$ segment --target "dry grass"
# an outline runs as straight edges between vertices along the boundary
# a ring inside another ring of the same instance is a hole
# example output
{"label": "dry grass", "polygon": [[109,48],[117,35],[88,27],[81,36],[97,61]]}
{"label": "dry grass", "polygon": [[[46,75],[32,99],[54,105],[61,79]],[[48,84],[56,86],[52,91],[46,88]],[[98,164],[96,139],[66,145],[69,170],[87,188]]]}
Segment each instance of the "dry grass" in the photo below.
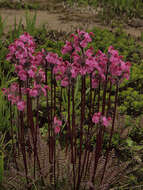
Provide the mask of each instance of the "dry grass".
{"label": "dry grass", "polygon": [[[49,161],[49,153],[48,144],[45,139],[41,135],[39,130],[38,133],[38,137],[37,146],[40,163],[41,171],[36,164],[36,174],[34,179],[33,174],[33,170],[34,156],[32,152],[27,152],[28,174],[29,183],[27,186],[23,163],[23,159],[21,154],[17,156],[16,160],[19,169],[17,170],[14,163],[10,163],[9,167],[9,171],[5,171],[5,178],[4,182],[3,187],[8,190],[12,189],[17,190],[24,190],[30,187],[35,187],[39,190],[46,190],[52,188],[54,185],[54,177],[53,173],[54,163],[53,161],[52,165]],[[105,161],[105,158],[102,156],[99,161],[95,178],[95,182],[94,186],[91,182],[91,179],[93,171],[94,159],[95,156],[94,151],[89,153],[89,162],[87,170],[87,174],[82,176],[82,180],[81,187],[88,190],[92,185],[97,190],[108,190],[111,186],[115,184],[120,180],[126,169],[129,163],[120,163],[114,153],[114,151],[110,152],[109,159],[102,186],[100,185],[100,181]],[[57,144],[56,147],[55,174],[56,178],[56,182],[58,186],[58,190],[62,189],[67,190],[73,185],[73,176],[71,158],[71,152],[64,149],[62,150],[59,144]],[[75,170],[77,174],[78,168],[78,158],[75,164]],[[30,142],[32,146],[32,139],[31,137]],[[84,156],[82,156],[82,165],[83,161]],[[33,149],[33,147],[30,148]],[[30,132],[29,135],[30,137]]]}

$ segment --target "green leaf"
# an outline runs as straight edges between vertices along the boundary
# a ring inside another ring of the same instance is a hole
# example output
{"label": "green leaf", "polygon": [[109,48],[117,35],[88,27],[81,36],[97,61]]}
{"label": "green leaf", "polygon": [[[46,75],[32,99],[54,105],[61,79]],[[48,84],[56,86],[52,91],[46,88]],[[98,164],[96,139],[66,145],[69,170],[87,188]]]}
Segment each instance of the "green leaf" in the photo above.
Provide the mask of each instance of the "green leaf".
{"label": "green leaf", "polygon": [[128,138],[127,137],[126,142],[129,147],[132,147],[134,142],[130,139],[132,138]]}

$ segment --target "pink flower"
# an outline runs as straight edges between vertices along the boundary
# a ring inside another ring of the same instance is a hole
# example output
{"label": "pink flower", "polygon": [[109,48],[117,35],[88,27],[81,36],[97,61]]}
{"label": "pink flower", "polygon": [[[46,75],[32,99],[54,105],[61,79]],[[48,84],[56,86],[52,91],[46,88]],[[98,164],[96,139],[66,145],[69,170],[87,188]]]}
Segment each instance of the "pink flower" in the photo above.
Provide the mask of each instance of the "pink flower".
{"label": "pink flower", "polygon": [[96,124],[99,123],[101,116],[101,112],[97,112],[99,113],[94,113],[94,114],[92,118],[92,122]]}
{"label": "pink flower", "polygon": [[60,132],[60,126],[62,125],[62,121],[57,119],[56,115],[54,118],[54,130],[56,134]]}
{"label": "pink flower", "polygon": [[77,68],[76,65],[72,64],[71,74],[72,78],[76,78],[79,72],[78,66]]}
{"label": "pink flower", "polygon": [[50,90],[50,87],[48,85],[44,85],[44,87],[41,87],[41,90],[43,93],[45,97],[47,94],[47,90]]}
{"label": "pink flower", "polygon": [[8,101],[12,101],[13,97],[13,95],[12,94],[8,94],[7,98],[8,96]]}
{"label": "pink flower", "polygon": [[19,64],[23,65],[28,62],[29,62],[29,60],[32,56],[32,55],[34,52],[35,48],[35,44],[33,38],[27,33],[25,33],[18,38],[20,39],[17,39],[10,45],[8,49],[9,49],[9,52],[7,56],[7,60],[10,60],[15,62],[15,59],[17,59],[17,64]]}
{"label": "pink flower", "polygon": [[12,59],[12,56],[9,52],[6,57],[6,60],[9,61]]}
{"label": "pink flower", "polygon": [[15,72],[17,73],[21,70],[23,69],[22,65],[18,65],[17,64],[13,65],[15,66]]}
{"label": "pink flower", "polygon": [[31,97],[35,97],[38,96],[38,90],[35,88],[29,90],[29,94]]}
{"label": "pink flower", "polygon": [[60,125],[62,125],[62,121],[57,119],[56,115],[54,118],[54,125],[62,126]]}
{"label": "pink flower", "polygon": [[86,75],[87,69],[85,66],[82,66],[80,69],[79,73],[83,76],[84,75]]}
{"label": "pink flower", "polygon": [[81,41],[80,44],[81,47],[86,48],[88,43],[89,42],[85,39]]}
{"label": "pink flower", "polygon": [[62,48],[62,54],[72,53],[73,47],[72,48],[72,43],[68,41],[66,41],[66,45]]}
{"label": "pink flower", "polygon": [[99,79],[97,78],[92,78],[92,88],[97,88],[99,84]]}
{"label": "pink flower", "polygon": [[[91,34],[92,36],[92,33],[88,33],[81,30],[82,31],[78,30],[77,31],[77,35],[73,34],[70,36],[74,38],[74,43],[73,41],[72,47],[75,47],[73,48],[77,51],[75,52],[80,52],[81,48],[86,48],[89,42],[93,41],[92,40],[90,36]],[[68,44],[65,46],[67,49],[63,49],[65,52],[68,48],[70,43],[66,43]]]}
{"label": "pink flower", "polygon": [[93,41],[92,40],[89,33],[82,31],[78,30],[77,32],[78,32],[79,39],[82,39],[80,43],[80,45],[81,47],[86,48],[89,42]]}
{"label": "pink flower", "polygon": [[44,88],[50,90],[50,87],[48,85],[44,85]]}
{"label": "pink flower", "polygon": [[109,126],[111,118],[111,117],[106,118],[104,115],[102,118],[102,123],[105,127]]}
{"label": "pink flower", "polygon": [[20,111],[24,111],[25,107],[25,102],[23,101],[18,101],[17,106],[18,110]]}
{"label": "pink flower", "polygon": [[61,86],[65,87],[68,86],[69,82],[67,78],[64,78],[61,82]]}
{"label": "pink flower", "polygon": [[108,52],[110,56],[109,61],[110,59],[110,65],[109,69],[111,76],[112,76],[110,80],[114,83],[115,79],[117,79],[117,78],[121,80],[125,78],[128,80],[129,79],[130,67],[131,66],[130,63],[126,62],[125,63],[122,59],[122,56],[119,56],[118,52],[119,51],[115,50],[114,49],[111,45],[108,49]]}
{"label": "pink flower", "polygon": [[57,126],[54,128],[55,134],[58,134],[60,132],[60,128],[61,127]]}
{"label": "pink flower", "polygon": [[16,59],[23,59],[24,57],[22,51],[16,51],[15,53]]}
{"label": "pink flower", "polygon": [[18,75],[20,79],[20,80],[25,81],[26,81],[27,77],[27,75],[25,71],[24,70],[20,70],[18,73]]}
{"label": "pink flower", "polygon": [[12,85],[11,83],[10,90],[12,92],[16,92],[18,88],[18,84],[17,83],[13,83]]}
{"label": "pink flower", "polygon": [[27,71],[29,72],[28,73],[30,78],[34,78],[35,74],[35,72],[31,69]]}
{"label": "pink flower", "polygon": [[96,124],[100,123],[101,124],[106,127],[109,126],[111,119],[111,117],[106,118],[106,117],[101,115],[101,112],[97,112],[99,113],[94,113],[93,117],[92,118],[92,122]]}
{"label": "pink flower", "polygon": [[93,54],[93,49],[94,51],[93,47],[90,47],[90,48],[86,50],[85,54],[87,57],[91,57]]}
{"label": "pink flower", "polygon": [[26,42],[28,46],[32,48],[35,48],[35,43],[33,37],[32,39],[32,35],[31,37],[28,33],[25,32],[24,34],[19,37],[19,41],[20,40],[26,44]]}
{"label": "pink flower", "polygon": [[24,45],[23,41],[22,41],[19,39],[18,38],[15,42],[15,46],[19,48],[16,49],[20,49],[18,50],[23,49],[24,49],[25,45]]}
{"label": "pink flower", "polygon": [[36,65],[39,66],[39,65],[44,63],[44,61],[43,56],[44,58],[43,52],[37,52],[35,56],[32,56],[32,58],[31,63]]}
{"label": "pink flower", "polygon": [[55,53],[49,52],[46,57],[47,62],[51,64],[57,64],[59,61],[58,55]]}
{"label": "pink flower", "polygon": [[46,89],[41,87],[41,89],[45,97],[47,94],[47,93]]}
{"label": "pink flower", "polygon": [[16,50],[16,48],[15,44],[11,43],[13,44],[9,45],[8,50],[9,48],[10,54],[14,54]]}
{"label": "pink flower", "polygon": [[94,57],[90,56],[92,57],[90,57],[87,59],[86,60],[85,65],[86,63],[87,73],[91,74],[89,73],[92,73],[95,69],[96,67],[97,69],[98,65],[98,64]]}

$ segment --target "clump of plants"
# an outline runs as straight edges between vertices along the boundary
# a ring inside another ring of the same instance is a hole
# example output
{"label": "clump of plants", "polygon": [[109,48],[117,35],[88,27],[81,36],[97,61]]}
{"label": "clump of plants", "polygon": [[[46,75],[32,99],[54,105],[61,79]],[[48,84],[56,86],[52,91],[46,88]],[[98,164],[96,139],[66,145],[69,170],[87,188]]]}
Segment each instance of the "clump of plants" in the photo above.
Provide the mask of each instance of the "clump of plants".
{"label": "clump of plants", "polygon": [[6,0],[2,0],[1,2],[0,0],[0,8],[4,8],[15,9],[30,9],[28,10],[34,9],[35,10],[40,9],[40,6],[36,3],[29,3],[22,1],[17,2],[19,1],[16,2],[10,2]]}
{"label": "clump of plants", "polygon": [[[47,176],[54,189],[57,189],[60,182],[58,176],[58,150],[65,151],[69,159],[70,169],[69,171],[71,180],[67,181],[70,185],[71,189],[79,190],[83,184],[92,190],[96,187],[99,188],[109,188],[112,183],[106,180],[107,168],[111,155],[111,146],[114,130],[117,107],[119,87],[124,79],[129,79],[131,63],[123,61],[117,50],[110,46],[106,54],[99,50],[95,54],[94,48],[89,45],[92,41],[93,34],[78,30],[75,34],[71,34],[71,40],[66,42],[65,46],[61,50],[62,54],[65,55],[64,59],[55,53],[44,50],[36,51],[36,45],[33,39],[28,33],[24,33],[9,46],[9,52],[7,56],[7,60],[14,64],[16,81],[10,84],[8,88],[3,88],[3,92],[10,103],[11,138],[13,139],[13,161],[18,171],[18,159],[21,155],[23,159],[23,164],[25,172],[25,187],[30,189],[39,183],[43,188],[47,188],[50,184],[46,184],[42,168],[42,161],[40,158],[40,132],[38,128],[45,129],[44,136],[48,145],[47,155],[48,154]],[[105,150],[103,146],[105,134],[108,127],[110,127],[109,135],[109,139]],[[103,152],[106,152],[102,164],[102,169],[98,178],[97,175],[98,168],[103,157]],[[44,122],[40,117],[41,111],[44,115]],[[30,167],[34,168],[30,171],[28,162],[31,159]],[[17,107],[17,113],[14,111]],[[66,163],[62,164],[66,167]],[[93,138],[96,141],[93,143]]]}

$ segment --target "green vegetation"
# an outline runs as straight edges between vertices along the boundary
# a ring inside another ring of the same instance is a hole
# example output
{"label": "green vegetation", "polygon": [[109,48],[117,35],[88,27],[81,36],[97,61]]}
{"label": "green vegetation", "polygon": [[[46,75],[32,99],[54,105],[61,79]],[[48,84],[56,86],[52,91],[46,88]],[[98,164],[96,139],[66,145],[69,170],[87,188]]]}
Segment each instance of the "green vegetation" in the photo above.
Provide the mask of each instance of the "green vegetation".
{"label": "green vegetation", "polygon": [[36,9],[34,10],[40,9],[40,6],[36,3],[25,3],[21,1],[16,1],[18,2],[14,1],[16,2],[12,2],[8,0],[0,0],[0,8],[4,8],[15,9]]}
{"label": "green vegetation", "polygon": [[51,3],[54,7],[55,3],[60,3],[64,2],[69,4],[70,5],[77,4],[81,6],[83,5],[85,6],[89,5],[95,7],[95,8],[100,7],[101,10],[99,12],[100,16],[106,20],[105,15],[109,15],[108,16],[107,20],[112,18],[116,18],[116,19],[121,17],[126,20],[126,19],[136,17],[143,18],[143,4],[142,0],[63,0],[56,0],[56,2],[52,0],[49,2],[50,4],[46,4],[45,2],[43,6],[40,2],[41,1],[34,1],[34,2],[31,0],[24,2],[26,1],[22,1],[12,2],[8,0],[1,0],[0,3],[0,8],[22,9],[32,9],[39,10],[37,9],[46,10],[46,9],[50,11]]}
{"label": "green vegetation", "polygon": [[108,19],[114,17],[122,17],[122,20],[126,15],[129,18],[136,17],[143,18],[143,11],[142,13],[143,7],[143,2],[140,0],[76,0],[67,0],[67,2],[71,3],[75,3],[75,2],[82,5],[90,5],[95,7],[99,7],[101,8],[101,12],[102,16],[104,16],[108,14]]}

